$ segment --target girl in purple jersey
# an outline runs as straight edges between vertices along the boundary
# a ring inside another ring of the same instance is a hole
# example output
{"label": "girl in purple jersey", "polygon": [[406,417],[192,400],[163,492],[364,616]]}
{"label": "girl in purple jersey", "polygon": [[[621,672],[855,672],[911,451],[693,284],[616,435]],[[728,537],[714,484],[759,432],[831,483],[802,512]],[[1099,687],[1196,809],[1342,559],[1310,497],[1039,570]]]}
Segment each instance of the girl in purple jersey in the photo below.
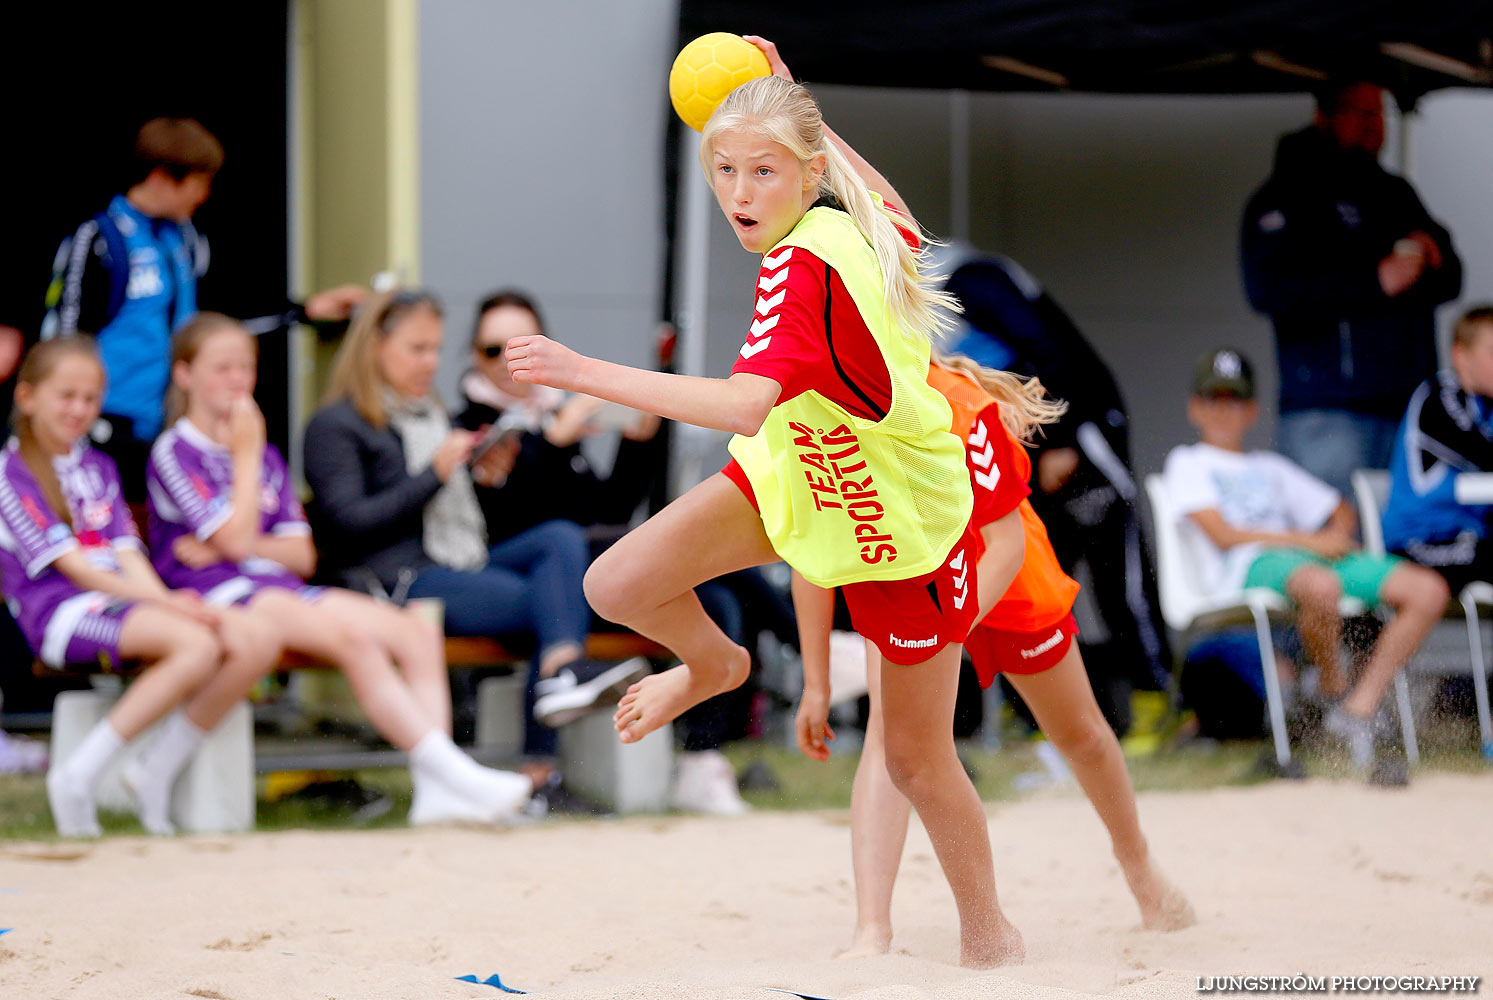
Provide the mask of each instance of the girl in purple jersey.
{"label": "girl in purple jersey", "polygon": [[201,313],[175,334],[167,428],[154,445],[147,472],[151,544],[157,569],[170,584],[200,590],[210,606],[241,606],[251,622],[285,646],[335,664],[348,679],[360,705],[379,732],[410,755],[414,800],[409,817],[412,824],[457,821],[492,822],[515,814],[533,794],[532,781],[523,775],[481,767],[458,749],[450,738],[451,712],[442,633],[419,615],[348,590],[306,586],[317,560],[309,529],[280,452],[266,442],[263,418],[253,399],[257,362],[255,343],[237,321],[217,313]]}
{"label": "girl in purple jersey", "polygon": [[58,830],[63,836],[99,836],[93,796],[98,778],[127,742],[180,703],[155,742],[124,774],[138,799],[141,820],[151,832],[171,832],[168,811],[171,785],[200,740],[245,693],[261,673],[260,663],[278,653],[271,637],[251,631],[243,614],[206,608],[193,593],[168,590],[145,557],[112,460],[90,447],[85,434],[98,417],[104,388],[104,371],[90,338],[70,337],[40,343],[29,353],[20,370],[15,396],[14,433],[0,458],[0,583],[33,651],[49,666],[88,665],[111,668],[121,660],[142,660],[150,665],[127,688],[112,710],[65,760],[53,764],[47,776],[48,796]]}

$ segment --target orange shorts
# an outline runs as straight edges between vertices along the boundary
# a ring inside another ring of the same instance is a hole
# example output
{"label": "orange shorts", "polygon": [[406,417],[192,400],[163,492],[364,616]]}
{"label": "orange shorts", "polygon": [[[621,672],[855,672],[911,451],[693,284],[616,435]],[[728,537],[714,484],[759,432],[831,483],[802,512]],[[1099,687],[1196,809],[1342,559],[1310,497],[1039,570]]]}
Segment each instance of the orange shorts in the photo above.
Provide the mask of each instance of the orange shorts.
{"label": "orange shorts", "polygon": [[1037,632],[1015,632],[980,625],[971,629],[965,643],[983,688],[991,687],[998,673],[1029,675],[1041,673],[1056,665],[1068,651],[1079,630],[1071,613],[1055,625]]}

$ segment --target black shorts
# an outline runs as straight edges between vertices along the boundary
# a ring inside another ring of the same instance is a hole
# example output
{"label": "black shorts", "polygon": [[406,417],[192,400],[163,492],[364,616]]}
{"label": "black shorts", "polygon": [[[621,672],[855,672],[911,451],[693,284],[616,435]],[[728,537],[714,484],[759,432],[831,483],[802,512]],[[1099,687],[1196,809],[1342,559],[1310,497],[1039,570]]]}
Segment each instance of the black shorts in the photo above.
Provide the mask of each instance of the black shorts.
{"label": "black shorts", "polygon": [[1402,550],[1395,553],[1436,571],[1444,577],[1455,595],[1471,582],[1480,581],[1493,582],[1493,536],[1478,537],[1470,531],[1464,531],[1455,538],[1438,542],[1425,542],[1413,540]]}

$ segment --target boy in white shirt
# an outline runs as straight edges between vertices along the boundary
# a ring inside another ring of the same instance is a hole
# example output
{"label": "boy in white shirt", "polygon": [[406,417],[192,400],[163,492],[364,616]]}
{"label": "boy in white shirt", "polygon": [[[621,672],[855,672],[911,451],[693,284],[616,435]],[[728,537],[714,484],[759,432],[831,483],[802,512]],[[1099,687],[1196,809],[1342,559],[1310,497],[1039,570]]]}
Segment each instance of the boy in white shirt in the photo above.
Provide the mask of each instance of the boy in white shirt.
{"label": "boy in white shirt", "polygon": [[[1323,721],[1325,730],[1345,742],[1355,768],[1368,770],[1374,758],[1373,717],[1394,676],[1446,610],[1450,590],[1438,574],[1396,557],[1364,554],[1355,541],[1356,515],[1338,492],[1276,452],[1244,450],[1244,438],[1260,417],[1251,365],[1238,351],[1224,347],[1202,358],[1196,371],[1187,415],[1202,439],[1199,444],[1179,446],[1169,454],[1164,473],[1166,489],[1199,565],[1199,578],[1210,593],[1232,592],[1247,587],[1266,587],[1290,599],[1297,610],[1297,626],[1308,656],[1319,667],[1321,695],[1335,702]],[[1377,640],[1355,684],[1350,685],[1342,660],[1339,598],[1346,593],[1372,607],[1385,604],[1396,612]]]}

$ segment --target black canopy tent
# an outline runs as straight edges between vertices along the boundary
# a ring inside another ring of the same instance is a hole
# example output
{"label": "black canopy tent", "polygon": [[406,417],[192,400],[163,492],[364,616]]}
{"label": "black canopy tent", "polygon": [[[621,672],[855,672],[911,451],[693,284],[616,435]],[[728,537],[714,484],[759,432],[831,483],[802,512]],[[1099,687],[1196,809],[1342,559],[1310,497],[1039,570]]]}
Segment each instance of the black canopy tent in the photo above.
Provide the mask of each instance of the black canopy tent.
{"label": "black canopy tent", "polygon": [[[1493,0],[1241,0],[1209,3],[1196,0],[880,0],[742,6],[738,0],[680,0],[678,45],[709,31],[731,30],[761,34],[782,46],[798,79],[813,83],[959,90],[1168,94],[1306,93],[1334,80],[1369,80],[1387,87],[1406,112],[1426,93],[1443,87],[1493,87]],[[673,319],[682,297],[682,338],[686,345],[704,332],[694,327],[703,306],[688,285],[676,296],[680,138],[685,132],[670,115],[667,133],[665,315]]]}
{"label": "black canopy tent", "polygon": [[1306,91],[1329,79],[1369,79],[1390,89],[1404,108],[1434,88],[1493,85],[1493,3],[1488,0],[1253,0],[1213,3],[1175,0],[929,0],[892,3],[757,5],[747,13],[736,0],[681,0],[680,43],[711,30],[749,30],[773,39],[791,53],[794,72],[802,79],[820,83],[981,90],[1067,90],[1116,93],[1229,94]]}
{"label": "black canopy tent", "polygon": [[[813,84],[1020,92],[1080,92],[1107,94],[1207,95],[1311,92],[1331,81],[1371,80],[1391,90],[1403,112],[1411,110],[1422,95],[1445,87],[1493,87],[1493,0],[1245,0],[1209,3],[1174,0],[921,0],[743,6],[734,0],[680,0],[679,44],[712,30],[758,33],[780,44],[797,78]],[[681,371],[703,375],[709,298],[706,256],[708,217],[713,211],[703,187],[679,183],[691,168],[694,136],[670,115],[667,133],[665,315],[678,320]],[[1402,128],[1399,160],[1403,169],[1407,148]],[[690,477],[686,460],[678,485]]]}

